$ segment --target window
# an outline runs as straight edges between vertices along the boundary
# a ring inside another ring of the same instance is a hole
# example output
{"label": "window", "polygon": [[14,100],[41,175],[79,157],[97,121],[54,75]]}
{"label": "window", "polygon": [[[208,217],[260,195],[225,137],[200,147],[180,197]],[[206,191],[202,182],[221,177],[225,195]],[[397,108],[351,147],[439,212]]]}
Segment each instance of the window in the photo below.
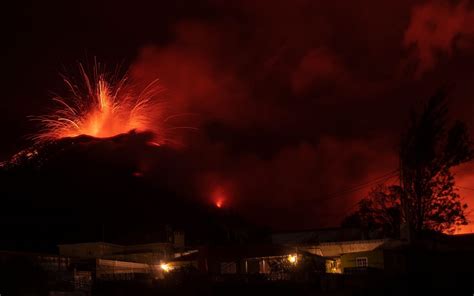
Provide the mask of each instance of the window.
{"label": "window", "polygon": [[368,258],[366,257],[357,257],[356,260],[356,267],[368,267]]}
{"label": "window", "polygon": [[327,259],[326,262],[326,272],[329,273],[342,273],[341,260],[340,258],[337,258],[333,259]]}

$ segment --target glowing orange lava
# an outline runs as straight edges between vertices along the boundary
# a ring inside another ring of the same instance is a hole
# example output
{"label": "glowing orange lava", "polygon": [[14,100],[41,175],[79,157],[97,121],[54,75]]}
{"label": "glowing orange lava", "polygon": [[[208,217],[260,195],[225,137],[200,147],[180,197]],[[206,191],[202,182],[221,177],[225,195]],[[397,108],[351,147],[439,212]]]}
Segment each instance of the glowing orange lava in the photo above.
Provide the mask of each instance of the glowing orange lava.
{"label": "glowing orange lava", "polygon": [[215,204],[217,208],[222,208],[224,203],[224,200],[223,199],[220,199],[216,200]]}
{"label": "glowing orange lava", "polygon": [[218,186],[212,191],[211,195],[211,199],[214,204],[217,208],[223,208],[228,202],[228,197],[226,191],[223,186]]}
{"label": "glowing orange lava", "polygon": [[53,99],[60,106],[52,114],[32,118],[41,122],[42,130],[32,138],[38,142],[43,142],[68,137],[73,137],[81,135],[87,135],[100,138],[109,137],[135,130],[140,131],[150,131],[161,138],[154,142],[159,145],[163,140],[163,104],[159,97],[163,89],[156,81],[139,91],[127,82],[126,78],[119,79],[117,83],[113,83],[113,79],[108,79],[105,74],[95,74],[92,81],[81,66],[82,83],[79,85],[65,78],[64,80],[70,92],[70,97],[57,97]]}

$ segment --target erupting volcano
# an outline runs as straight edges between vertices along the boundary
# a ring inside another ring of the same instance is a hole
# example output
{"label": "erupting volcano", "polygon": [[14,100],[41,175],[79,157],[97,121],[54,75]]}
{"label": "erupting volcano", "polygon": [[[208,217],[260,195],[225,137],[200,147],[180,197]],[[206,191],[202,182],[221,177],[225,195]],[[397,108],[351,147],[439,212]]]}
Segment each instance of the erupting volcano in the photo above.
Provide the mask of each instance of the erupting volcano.
{"label": "erupting volcano", "polygon": [[77,82],[63,77],[70,94],[66,97],[59,96],[52,99],[57,103],[57,109],[53,110],[51,114],[33,117],[33,120],[38,120],[41,125],[41,131],[32,137],[37,143],[46,142],[63,138],[84,135],[100,138],[112,137],[119,134],[126,133],[132,130],[152,132],[155,136],[153,144],[162,145],[166,140],[164,125],[166,121],[164,114],[165,104],[160,96],[165,89],[156,80],[141,89],[128,82],[127,75],[119,79],[101,72],[96,68],[92,77],[89,76],[82,65],[80,65],[81,82]]}

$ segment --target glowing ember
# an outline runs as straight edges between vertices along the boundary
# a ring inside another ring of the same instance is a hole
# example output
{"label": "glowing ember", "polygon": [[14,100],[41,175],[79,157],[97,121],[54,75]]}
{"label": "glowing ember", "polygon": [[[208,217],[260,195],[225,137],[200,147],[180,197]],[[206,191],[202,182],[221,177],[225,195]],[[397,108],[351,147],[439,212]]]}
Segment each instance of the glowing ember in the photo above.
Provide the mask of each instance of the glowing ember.
{"label": "glowing ember", "polygon": [[80,66],[82,82],[79,86],[72,81],[65,79],[64,80],[70,92],[70,97],[57,97],[53,99],[60,107],[51,114],[32,118],[41,122],[42,130],[32,138],[38,142],[44,142],[72,136],[87,135],[100,138],[109,137],[135,130],[140,131],[150,131],[161,137],[154,142],[159,145],[164,140],[163,133],[163,106],[158,97],[164,89],[155,81],[143,89],[138,91],[127,82],[127,77],[118,80],[115,84],[113,79],[107,79],[106,75],[95,72],[92,81],[81,66]]}

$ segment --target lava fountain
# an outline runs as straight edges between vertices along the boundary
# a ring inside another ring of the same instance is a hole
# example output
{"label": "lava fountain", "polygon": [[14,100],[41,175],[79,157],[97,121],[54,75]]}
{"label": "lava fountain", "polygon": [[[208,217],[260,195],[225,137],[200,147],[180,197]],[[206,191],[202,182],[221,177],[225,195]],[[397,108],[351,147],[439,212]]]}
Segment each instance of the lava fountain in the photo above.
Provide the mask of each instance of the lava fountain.
{"label": "lava fountain", "polygon": [[40,122],[41,128],[39,132],[31,137],[37,142],[46,142],[63,138],[84,135],[100,138],[112,137],[119,134],[126,133],[132,130],[152,132],[155,136],[154,144],[163,144],[167,139],[164,126],[166,121],[164,100],[160,98],[165,89],[156,80],[141,89],[129,83],[126,75],[119,80],[98,71],[96,66],[92,78],[87,74],[82,65],[79,65],[81,79],[79,83],[62,76],[70,94],[65,97],[59,96],[52,98],[56,104],[56,108],[49,114],[31,118]]}

